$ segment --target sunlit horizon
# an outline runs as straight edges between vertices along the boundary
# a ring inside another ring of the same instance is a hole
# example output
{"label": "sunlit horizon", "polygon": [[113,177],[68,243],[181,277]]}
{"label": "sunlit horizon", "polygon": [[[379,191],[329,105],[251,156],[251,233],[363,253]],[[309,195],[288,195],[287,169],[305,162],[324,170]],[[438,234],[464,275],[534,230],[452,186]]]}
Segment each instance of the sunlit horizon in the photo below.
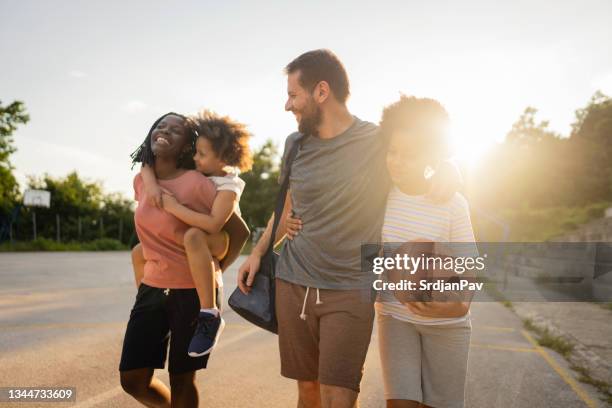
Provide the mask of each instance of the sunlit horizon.
{"label": "sunlit horizon", "polygon": [[[10,157],[22,186],[27,175],[64,176],[74,169],[89,180],[102,180],[107,191],[119,191],[130,197],[135,170],[130,170],[129,154],[140,144],[154,119],[169,110],[189,114],[206,107],[248,124],[254,135],[250,146],[257,148],[270,138],[281,149],[286,136],[297,129],[293,115],[284,111],[286,80],[281,69],[300,53],[317,48],[333,49],[346,66],[351,83],[350,111],[362,119],[378,123],[384,106],[397,100],[401,93],[438,99],[449,111],[459,159],[473,166],[493,144],[502,140],[527,106],[536,107],[539,119],[550,121],[550,129],[567,137],[576,109],[585,106],[596,89],[612,94],[612,59],[606,39],[612,37],[607,19],[611,4],[593,0],[582,5],[583,18],[577,20],[573,5],[558,3],[552,16],[548,2],[492,5],[485,1],[429,3],[385,2],[372,9],[351,3],[317,4],[288,4],[281,2],[240,4],[185,1],[180,8],[154,2],[52,3],[26,1],[0,5],[1,14],[9,16],[0,28],[0,50],[5,56],[0,84],[2,103],[23,100],[32,120],[14,133],[17,152]],[[317,21],[316,28],[310,29],[294,21]]]}

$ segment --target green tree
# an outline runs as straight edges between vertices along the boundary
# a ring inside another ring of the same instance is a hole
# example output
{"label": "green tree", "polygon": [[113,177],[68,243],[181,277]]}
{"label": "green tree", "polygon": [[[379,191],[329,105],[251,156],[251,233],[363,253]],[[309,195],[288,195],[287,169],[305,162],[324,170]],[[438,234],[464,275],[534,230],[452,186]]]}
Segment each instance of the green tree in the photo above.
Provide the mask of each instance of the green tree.
{"label": "green tree", "polygon": [[258,227],[265,227],[269,218],[274,210],[275,202],[279,188],[278,179],[279,175],[278,158],[278,149],[270,139],[260,148],[253,153],[253,168],[249,171],[240,176],[245,181],[246,186],[240,201],[241,208],[243,217],[252,231]]}
{"label": "green tree", "polygon": [[550,141],[558,137],[556,134],[548,129],[549,121],[539,121],[536,119],[537,109],[532,107],[527,107],[516,122],[512,126],[511,130],[506,136],[506,142],[513,144],[517,144],[525,148],[532,148],[536,147],[538,143],[545,141]]}
{"label": "green tree", "polygon": [[111,193],[104,196],[102,202],[101,215],[104,225],[104,230],[105,236],[119,240],[125,244],[133,243],[137,238],[135,235],[134,222],[133,201],[126,198],[123,194],[117,193]]}
{"label": "green tree", "polygon": [[24,104],[19,101],[15,101],[5,107],[0,100],[0,215],[8,213],[12,208],[17,200],[19,192],[19,186],[12,172],[14,169],[10,161],[10,155],[16,151],[14,144],[13,134],[19,124],[26,124],[29,120],[29,116],[26,112]]}
{"label": "green tree", "polygon": [[569,178],[570,166],[566,159],[569,152],[567,139],[561,137],[548,128],[548,121],[537,121],[537,109],[528,106],[514,124],[503,142],[486,157],[470,181],[475,201],[480,205],[490,208],[540,208],[559,204],[567,200],[572,188],[573,179]]}
{"label": "green tree", "polygon": [[[512,239],[546,239],[557,235],[591,219],[601,216],[603,210],[612,199],[612,99],[600,92],[596,92],[585,107],[576,111],[576,118],[569,137],[562,137],[548,129],[548,122],[536,120],[537,110],[529,106],[514,124],[503,142],[497,145],[471,174],[468,182],[470,199],[475,207],[491,210],[509,223],[512,230]],[[486,233],[486,221],[483,229]]]}
{"label": "green tree", "polygon": [[53,177],[47,174],[41,177],[29,177],[28,187],[50,191],[51,195],[51,208],[24,209],[19,227],[20,239],[30,239],[32,229],[30,211],[36,211],[37,227],[39,236],[51,239],[56,239],[56,216],[59,215],[61,226],[61,241],[79,240],[83,242],[101,238],[107,238],[120,239],[125,244],[129,243],[134,232],[132,202],[119,193],[105,194],[100,183],[84,180],[74,171],[63,177]]}
{"label": "green tree", "polygon": [[574,178],[581,181],[578,187],[582,203],[606,200],[612,201],[612,155],[612,99],[598,91],[593,96],[585,108],[576,110],[576,120],[572,126],[572,133],[570,137],[573,153],[573,160],[575,167]]}
{"label": "green tree", "polygon": [[575,111],[575,121],[572,125],[572,135],[576,134],[579,132],[587,117],[592,110],[602,106],[610,101],[610,97],[609,97],[599,90],[597,90],[592,96],[586,106]]}

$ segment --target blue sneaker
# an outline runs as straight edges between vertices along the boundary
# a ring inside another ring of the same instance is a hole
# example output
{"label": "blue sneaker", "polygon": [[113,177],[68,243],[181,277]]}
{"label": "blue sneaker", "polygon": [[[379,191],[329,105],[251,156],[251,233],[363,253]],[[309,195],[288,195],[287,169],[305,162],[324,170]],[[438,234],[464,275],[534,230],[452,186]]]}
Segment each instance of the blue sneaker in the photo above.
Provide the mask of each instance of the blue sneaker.
{"label": "blue sneaker", "polygon": [[215,317],[213,314],[201,311],[199,314],[197,327],[189,346],[188,353],[189,357],[200,357],[209,354],[214,349],[223,330],[225,325],[223,318],[219,315]]}

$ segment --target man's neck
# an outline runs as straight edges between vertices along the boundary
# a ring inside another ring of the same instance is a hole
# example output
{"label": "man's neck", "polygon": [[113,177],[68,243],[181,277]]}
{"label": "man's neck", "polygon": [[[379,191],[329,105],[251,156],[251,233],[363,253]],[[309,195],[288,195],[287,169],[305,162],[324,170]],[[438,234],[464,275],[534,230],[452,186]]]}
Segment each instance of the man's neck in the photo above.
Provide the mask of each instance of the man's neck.
{"label": "man's neck", "polygon": [[324,111],[322,121],[318,129],[319,133],[319,138],[324,139],[331,139],[343,133],[353,124],[354,118],[345,105],[338,104],[337,106],[333,106]]}

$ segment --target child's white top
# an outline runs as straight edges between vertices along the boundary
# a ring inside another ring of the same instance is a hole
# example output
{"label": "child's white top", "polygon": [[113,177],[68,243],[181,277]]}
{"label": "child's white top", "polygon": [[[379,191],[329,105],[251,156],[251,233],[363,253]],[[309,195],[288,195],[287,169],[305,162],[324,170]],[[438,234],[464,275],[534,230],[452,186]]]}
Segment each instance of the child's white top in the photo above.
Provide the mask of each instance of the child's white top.
{"label": "child's white top", "polygon": [[[382,234],[382,240],[386,243],[403,243],[422,238],[436,242],[475,242],[467,200],[457,192],[447,203],[439,204],[432,203],[422,195],[407,195],[394,186],[389,194],[386,209]],[[465,320],[469,315],[457,318],[432,318],[420,316],[411,312],[395,298],[392,293],[383,291],[379,296],[375,306],[376,310],[382,314],[390,315],[396,319],[418,324],[437,325],[454,324]],[[471,253],[460,254],[464,256],[478,256],[476,245],[464,247]]]}
{"label": "child's white top", "polygon": [[[225,170],[227,174],[224,176],[209,176],[210,180],[215,184],[217,191],[231,191],[236,193],[236,201],[240,202],[239,201],[245,186],[245,182],[238,176],[239,173],[237,169],[233,168],[226,168]],[[239,206],[237,206],[236,211],[240,216],[241,214]]]}

